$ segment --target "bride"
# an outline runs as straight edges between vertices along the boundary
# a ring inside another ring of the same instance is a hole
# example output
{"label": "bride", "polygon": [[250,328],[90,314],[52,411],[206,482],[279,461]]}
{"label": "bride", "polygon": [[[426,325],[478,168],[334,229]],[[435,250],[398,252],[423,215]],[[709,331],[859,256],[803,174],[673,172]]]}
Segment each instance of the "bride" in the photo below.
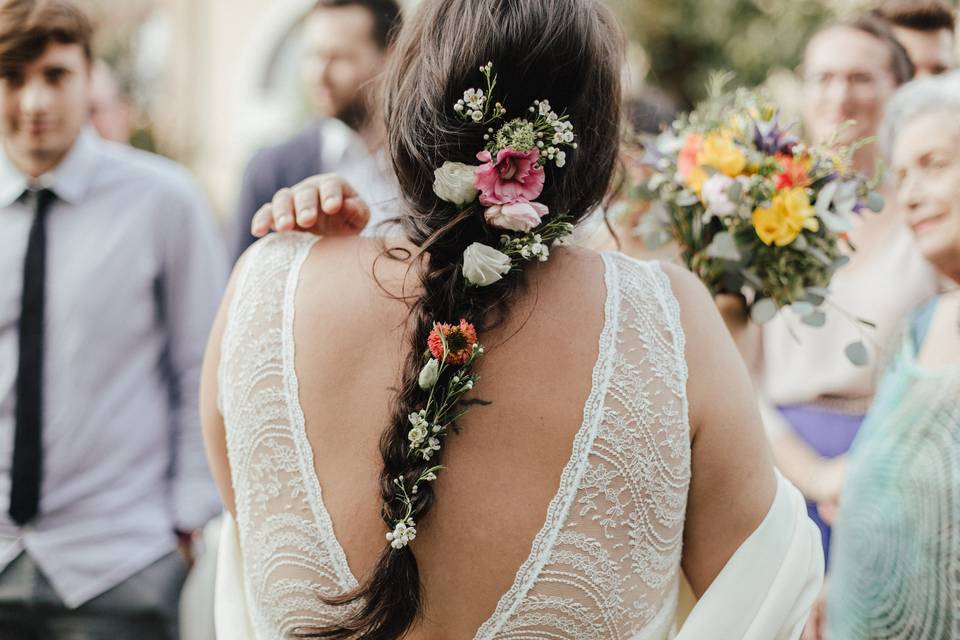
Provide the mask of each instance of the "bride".
{"label": "bride", "polygon": [[[270,235],[249,249],[236,268],[210,339],[202,388],[204,430],[210,461],[229,514],[221,543],[216,614],[219,638],[269,639],[290,637],[440,640],[480,638],[634,639],[699,638],[796,638],[822,577],[822,556],[799,494],[773,470],[747,374],[706,290],[686,271],[556,243],[602,201],[610,182],[618,146],[621,34],[599,0],[425,0],[400,36],[387,77],[385,111],[389,150],[405,200],[404,238],[375,239],[296,233]],[[696,604],[681,606],[681,584],[688,584]]]}

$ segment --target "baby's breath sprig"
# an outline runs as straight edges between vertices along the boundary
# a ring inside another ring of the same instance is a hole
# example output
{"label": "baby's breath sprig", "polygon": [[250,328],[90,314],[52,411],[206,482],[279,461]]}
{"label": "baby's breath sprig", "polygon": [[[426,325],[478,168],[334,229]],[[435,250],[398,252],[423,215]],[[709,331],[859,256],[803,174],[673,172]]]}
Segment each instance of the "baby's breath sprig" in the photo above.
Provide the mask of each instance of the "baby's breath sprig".
{"label": "baby's breath sprig", "polygon": [[531,122],[536,140],[536,145],[541,151],[540,165],[544,165],[548,161],[554,161],[557,167],[565,167],[566,159],[566,153],[561,147],[578,148],[574,131],[574,127],[567,114],[557,114],[552,108],[548,100],[535,100],[533,105],[529,106],[529,112],[535,114],[535,119]]}
{"label": "baby's breath sprig", "polygon": [[[419,386],[429,394],[424,408],[409,415],[411,427],[408,433],[408,455],[428,462],[440,450],[443,439],[456,428],[457,423],[467,412],[469,408],[458,408],[463,398],[481,378],[472,371],[475,361],[484,354],[484,347],[477,342],[475,328],[464,320],[457,325],[435,323],[428,341],[428,348],[424,355],[425,362],[418,379]],[[413,498],[423,483],[435,481],[443,467],[438,465],[424,470],[409,488],[402,476],[393,480],[398,492],[396,498],[403,505],[404,515],[395,521],[393,530],[386,534],[394,550],[402,548],[416,537],[416,524],[411,516]]]}
{"label": "baby's breath sprig", "polygon": [[572,233],[574,228],[569,221],[569,216],[559,216],[544,224],[535,231],[519,236],[501,235],[500,251],[511,259],[514,269],[520,269],[522,263],[535,260],[542,262],[548,261],[549,255],[549,247],[552,242],[562,239]]}
{"label": "baby's breath sprig", "polygon": [[489,62],[478,69],[483,73],[486,83],[486,90],[471,88],[465,91],[462,99],[458,100],[453,109],[464,119],[479,124],[488,124],[502,117],[506,111],[505,107],[499,102],[494,102],[491,109],[491,103],[493,92],[496,86],[497,77],[493,73],[493,64]]}

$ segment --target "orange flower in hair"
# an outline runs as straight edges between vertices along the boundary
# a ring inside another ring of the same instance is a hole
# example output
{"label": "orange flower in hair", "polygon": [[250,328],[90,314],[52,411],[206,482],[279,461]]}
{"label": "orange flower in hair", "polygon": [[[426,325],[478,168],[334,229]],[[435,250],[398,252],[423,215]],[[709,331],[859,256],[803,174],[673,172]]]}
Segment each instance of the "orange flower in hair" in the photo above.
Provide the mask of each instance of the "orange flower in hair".
{"label": "orange flower in hair", "polygon": [[474,326],[461,318],[459,325],[453,325],[442,323],[437,323],[428,338],[428,348],[433,357],[442,362],[444,361],[444,340],[446,341],[447,349],[446,364],[463,365],[469,360],[477,343],[477,335]]}

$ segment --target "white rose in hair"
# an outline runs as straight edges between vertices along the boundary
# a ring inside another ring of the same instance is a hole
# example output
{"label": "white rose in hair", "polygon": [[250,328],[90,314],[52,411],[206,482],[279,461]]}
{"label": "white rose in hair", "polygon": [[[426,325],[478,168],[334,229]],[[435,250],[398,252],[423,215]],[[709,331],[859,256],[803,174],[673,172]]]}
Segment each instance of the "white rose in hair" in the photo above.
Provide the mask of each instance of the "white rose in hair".
{"label": "white rose in hair", "polygon": [[441,167],[435,170],[434,193],[440,198],[448,202],[461,206],[471,202],[477,197],[478,191],[474,183],[474,175],[476,167],[461,163],[445,161]]}
{"label": "white rose in hair", "polygon": [[464,276],[469,283],[479,286],[487,286],[500,280],[511,269],[512,261],[507,255],[489,246],[479,243],[472,243],[464,252],[464,262],[462,271]]}
{"label": "white rose in hair", "polygon": [[527,232],[540,225],[542,216],[548,214],[548,209],[544,204],[533,202],[517,202],[508,204],[490,206],[484,213],[485,220],[490,225],[497,228],[514,231]]}

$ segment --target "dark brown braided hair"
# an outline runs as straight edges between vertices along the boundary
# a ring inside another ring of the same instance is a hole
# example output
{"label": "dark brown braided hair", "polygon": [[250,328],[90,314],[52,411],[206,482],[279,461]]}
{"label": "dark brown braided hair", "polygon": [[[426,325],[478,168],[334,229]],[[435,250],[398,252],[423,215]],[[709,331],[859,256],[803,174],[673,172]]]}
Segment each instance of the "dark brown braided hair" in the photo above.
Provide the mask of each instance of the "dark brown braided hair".
{"label": "dark brown braided hair", "polygon": [[[578,149],[570,152],[565,168],[546,167],[546,186],[538,200],[549,207],[551,216],[566,215],[574,224],[598,206],[606,195],[617,158],[621,107],[620,84],[623,38],[612,16],[599,0],[423,0],[415,17],[401,30],[386,78],[384,110],[388,147],[406,206],[400,220],[410,240],[423,251],[420,273],[421,295],[410,303],[412,320],[407,355],[391,418],[380,440],[383,465],[380,480],[385,532],[404,516],[394,480],[402,477],[409,488],[427,468],[440,464],[437,456],[428,462],[408,454],[409,414],[425,406],[426,394],[417,384],[426,340],[435,322],[456,322],[465,317],[481,332],[504,318],[510,302],[523,283],[522,271],[484,288],[467,287],[461,272],[463,250],[475,241],[498,247],[501,231],[487,227],[479,202],[461,208],[443,201],[432,192],[434,172],[445,160],[477,165],[476,153],[484,148],[484,127],[464,122],[452,109],[466,88],[483,86],[480,67],[490,61],[498,78],[494,99],[507,106],[506,120],[522,116],[534,100],[548,100],[557,111],[569,114],[577,135]],[[357,590],[327,603],[354,606],[353,614],[337,626],[306,631],[301,637],[382,640],[400,639],[417,620],[423,606],[417,559],[411,545],[395,550],[384,539],[384,548],[374,570]],[[412,518],[419,524],[425,521],[436,499],[430,483],[424,483],[412,498]]]}

